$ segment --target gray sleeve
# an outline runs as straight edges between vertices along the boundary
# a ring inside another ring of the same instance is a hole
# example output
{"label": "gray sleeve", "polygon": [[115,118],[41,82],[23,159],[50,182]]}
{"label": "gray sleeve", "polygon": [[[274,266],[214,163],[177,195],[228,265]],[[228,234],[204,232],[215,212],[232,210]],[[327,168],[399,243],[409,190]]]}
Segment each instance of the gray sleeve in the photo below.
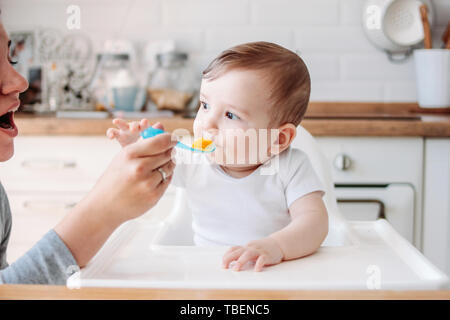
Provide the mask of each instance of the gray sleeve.
{"label": "gray sleeve", "polygon": [[51,230],[24,255],[8,267],[0,271],[0,283],[33,284],[45,284],[64,285],[67,279],[73,272],[77,270],[77,263],[68,249],[56,233],[55,231]]}
{"label": "gray sleeve", "polygon": [[77,270],[77,263],[69,250],[54,230],[51,230],[24,255],[8,267],[6,260],[6,249],[11,229],[11,215],[8,200],[4,191],[0,183],[0,233],[1,237],[0,250],[0,283],[17,284],[57,284],[64,285],[68,277],[72,272]]}
{"label": "gray sleeve", "polygon": [[[5,268],[8,266],[6,258],[6,252],[9,240],[11,229],[11,215],[8,202],[6,196],[4,192],[1,183],[0,186],[0,270]],[[1,283],[1,276],[0,281]]]}

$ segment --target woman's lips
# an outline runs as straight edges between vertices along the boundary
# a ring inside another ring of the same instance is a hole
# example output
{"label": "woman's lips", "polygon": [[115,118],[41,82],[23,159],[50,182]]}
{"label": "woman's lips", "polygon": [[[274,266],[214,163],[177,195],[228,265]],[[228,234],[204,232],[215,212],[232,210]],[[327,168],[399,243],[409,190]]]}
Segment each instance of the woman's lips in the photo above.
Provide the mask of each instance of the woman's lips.
{"label": "woman's lips", "polygon": [[20,105],[20,101],[19,99],[15,99],[13,103],[8,107],[4,113],[0,114],[0,116],[10,111],[16,112]]}
{"label": "woman's lips", "polygon": [[[8,110],[15,109],[19,107],[20,105],[20,100],[18,99],[14,101]],[[15,111],[17,110],[13,110]]]}
{"label": "woman's lips", "polygon": [[18,134],[18,129],[16,125],[15,126],[14,117],[14,112],[11,112],[10,119],[10,123],[12,127],[7,129],[0,127],[0,132],[2,132],[9,136],[13,138],[17,136]]}

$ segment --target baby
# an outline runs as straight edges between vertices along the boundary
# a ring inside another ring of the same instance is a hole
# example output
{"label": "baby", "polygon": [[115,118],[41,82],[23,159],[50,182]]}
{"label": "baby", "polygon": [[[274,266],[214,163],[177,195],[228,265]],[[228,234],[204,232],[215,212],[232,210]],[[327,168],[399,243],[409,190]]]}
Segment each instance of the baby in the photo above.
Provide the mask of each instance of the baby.
{"label": "baby", "polygon": [[[278,45],[265,42],[254,42],[236,46],[221,53],[204,71],[200,91],[200,106],[194,122],[194,137],[213,140],[216,150],[211,153],[190,153],[192,161],[177,162],[172,181],[176,186],[185,188],[193,221],[194,241],[196,245],[224,245],[232,247],[223,255],[223,267],[239,271],[248,263],[254,263],[254,271],[261,271],[263,267],[312,254],[318,249],[328,233],[328,214],[322,199],[324,191],[305,153],[290,146],[308,105],[310,92],[310,77],[306,66],[298,55]],[[148,127],[150,123],[146,119],[128,124],[124,120],[116,119],[112,122],[119,128],[110,128],[107,133],[109,138],[116,139],[124,146],[138,140],[140,132]]]}

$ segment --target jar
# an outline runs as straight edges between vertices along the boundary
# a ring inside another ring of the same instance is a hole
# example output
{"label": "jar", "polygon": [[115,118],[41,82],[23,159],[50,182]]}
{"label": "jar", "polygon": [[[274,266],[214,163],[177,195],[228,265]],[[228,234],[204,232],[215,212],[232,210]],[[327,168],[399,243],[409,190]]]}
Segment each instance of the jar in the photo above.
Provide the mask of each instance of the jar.
{"label": "jar", "polygon": [[97,57],[97,68],[91,85],[93,97],[95,100],[97,110],[112,109],[126,111],[135,111],[141,109],[143,101],[139,101],[139,85],[131,66],[128,54],[122,54],[99,54]]}
{"label": "jar", "polygon": [[172,52],[163,53],[156,55],[157,63],[156,70],[150,76],[147,91],[149,99],[149,105],[148,109],[169,110],[180,113],[189,111],[197,106],[199,82],[192,67],[188,63],[188,55],[185,53],[172,51]]}

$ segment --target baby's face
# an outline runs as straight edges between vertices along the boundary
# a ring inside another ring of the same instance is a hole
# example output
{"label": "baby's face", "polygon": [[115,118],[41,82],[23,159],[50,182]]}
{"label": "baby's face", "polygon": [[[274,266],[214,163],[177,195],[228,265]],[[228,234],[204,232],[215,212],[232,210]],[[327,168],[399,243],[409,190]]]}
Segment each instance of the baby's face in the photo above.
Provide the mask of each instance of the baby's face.
{"label": "baby's face", "polygon": [[210,81],[203,79],[200,91],[200,106],[194,122],[194,138],[212,139],[216,146],[216,150],[209,155],[210,159],[221,165],[229,167],[242,167],[261,163],[268,159],[267,150],[271,133],[269,129],[271,104],[269,97],[270,92],[261,72],[249,70],[232,70],[226,72],[220,77]]}

